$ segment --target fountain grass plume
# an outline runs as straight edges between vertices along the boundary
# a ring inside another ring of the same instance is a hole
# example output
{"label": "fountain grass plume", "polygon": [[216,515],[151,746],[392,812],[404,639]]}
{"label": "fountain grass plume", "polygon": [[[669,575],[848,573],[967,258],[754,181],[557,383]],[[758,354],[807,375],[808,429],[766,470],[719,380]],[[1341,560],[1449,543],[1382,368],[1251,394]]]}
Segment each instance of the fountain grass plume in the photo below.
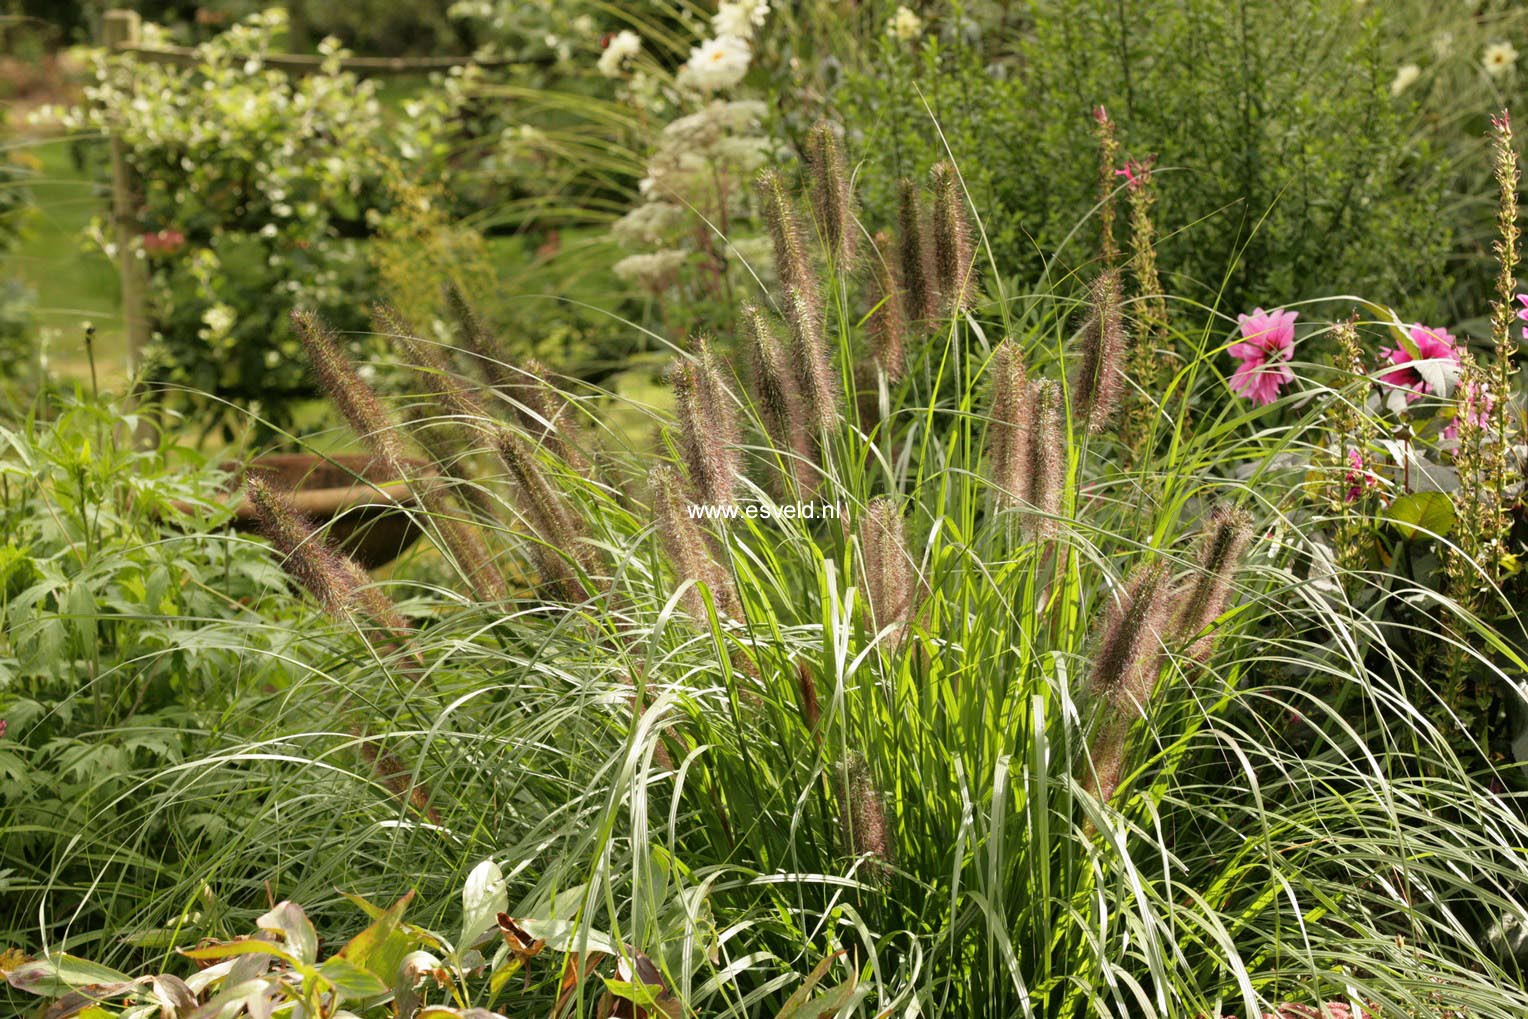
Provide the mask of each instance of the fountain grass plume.
{"label": "fountain grass plume", "polygon": [[582,439],[572,407],[566,395],[556,386],[550,368],[537,359],[530,359],[517,373],[520,381],[504,393],[511,400],[515,417],[528,436],[580,474],[589,474],[593,466],[580,447]]}
{"label": "fountain grass plume", "polygon": [[586,540],[583,523],[560,489],[548,479],[527,439],[514,431],[502,427],[494,430],[492,443],[496,454],[507,470],[513,487],[515,508],[537,542],[534,557],[543,580],[551,586],[559,599],[568,605],[581,604],[590,594],[574,564],[590,577],[597,574],[600,558]]}
{"label": "fountain grass plume", "polygon": [[680,475],[670,467],[660,466],[650,471],[649,478],[656,529],[666,555],[678,578],[693,582],[680,601],[693,620],[704,621],[707,615],[703,598],[697,585],[703,584],[710,590],[718,612],[735,619],[741,614],[736,592],[729,575],[714,555],[714,542],[690,512],[690,502]]}
{"label": "fountain grass plume", "polygon": [[1086,318],[1081,330],[1077,367],[1072,376],[1070,394],[1074,415],[1083,422],[1089,433],[1098,434],[1108,426],[1114,414],[1124,387],[1122,359],[1126,344],[1119,280],[1116,270],[1106,270],[1099,275],[1090,288]]}
{"label": "fountain grass plume", "polygon": [[945,161],[935,165],[931,172],[933,199],[933,263],[935,271],[935,282],[944,311],[956,315],[969,310],[974,304],[976,292],[975,256],[970,219],[959,174],[952,163]]}
{"label": "fountain grass plume", "polygon": [[783,293],[798,296],[787,300],[784,311],[794,333],[803,329],[803,319],[820,324],[823,314],[822,288],[808,251],[792,195],[781,172],[773,168],[765,168],[757,177],[757,186],[773,248],[776,271]]}
{"label": "fountain grass plume", "polygon": [[726,383],[720,363],[705,338],[696,338],[694,357],[675,362],[669,373],[669,380],[674,390],[681,454],[698,502],[713,506],[734,505],[741,466],[737,416],[731,392]]}
{"label": "fountain grass plume", "polygon": [[806,138],[806,158],[810,169],[809,192],[817,223],[826,251],[835,262],[842,265],[853,261],[856,238],[853,216],[853,195],[840,136],[840,128],[823,119],[814,125]]}
{"label": "fountain grass plume", "polygon": [[892,384],[898,382],[905,376],[907,324],[903,299],[897,280],[896,265],[897,256],[892,238],[886,231],[878,231],[874,236],[874,256],[872,266],[876,284],[876,298],[878,302],[869,319],[868,326],[874,360],[879,369]]}
{"label": "fountain grass plume", "polygon": [[810,425],[820,438],[831,432],[837,425],[840,413],[838,380],[829,353],[820,316],[812,315],[805,306],[808,299],[799,289],[791,288],[786,292],[786,308],[795,311],[788,317],[792,323],[792,359],[797,380],[803,395]]}
{"label": "fountain grass plume", "polygon": [[1040,379],[1030,382],[1024,437],[1027,447],[1021,465],[1026,474],[1021,486],[1024,501],[1029,511],[1024,520],[1025,534],[1033,540],[1051,537],[1056,533],[1065,492],[1066,474],[1066,434],[1061,386],[1052,379]]}
{"label": "fountain grass plume", "polygon": [[1199,661],[1206,661],[1213,652],[1217,634],[1206,632],[1225,610],[1236,574],[1253,534],[1252,519],[1246,511],[1227,505],[1219,505],[1212,510],[1205,532],[1200,541],[1195,564],[1195,575],[1180,594],[1181,601],[1173,624],[1173,631],[1180,639],[1195,638],[1190,653]]}
{"label": "fountain grass plume", "polygon": [[913,560],[907,545],[903,516],[896,500],[886,495],[870,500],[860,521],[858,535],[864,570],[864,588],[865,605],[872,630],[878,632],[888,627],[898,627],[899,633],[893,644],[898,642],[901,629],[906,627],[912,614],[916,578]]}
{"label": "fountain grass plume", "polygon": [[1102,613],[1102,634],[1095,653],[1088,683],[1095,696],[1109,702],[1116,711],[1132,705],[1143,706],[1153,693],[1164,659],[1163,639],[1170,614],[1167,593],[1167,569],[1161,561],[1154,560],[1136,567]]}
{"label": "fountain grass plume", "polygon": [[1001,510],[1027,504],[1029,496],[1029,429],[1033,423],[1030,390],[1021,350],[1015,340],[1006,337],[996,348],[990,362],[986,458],[996,506]]}
{"label": "fountain grass plume", "polygon": [[787,468],[802,490],[815,490],[818,476],[815,446],[810,433],[804,396],[790,356],[766,312],[756,304],[746,304],[742,310],[746,354],[765,431],[776,447],[789,454]]}
{"label": "fountain grass plume", "polygon": [[899,255],[898,264],[903,291],[905,319],[919,323],[931,318],[935,315],[936,299],[931,252],[926,236],[919,185],[913,178],[903,178],[898,185],[898,237]]}
{"label": "fountain grass plume", "polygon": [[859,751],[851,751],[847,760],[840,765],[836,784],[840,802],[840,820],[845,848],[851,856],[863,861],[860,872],[862,876],[878,882],[889,879],[892,859],[891,833],[883,794],[877,785],[868,762]]}
{"label": "fountain grass plume", "polygon": [[493,390],[507,392],[514,387],[516,381],[514,373],[500,345],[479,314],[453,282],[446,285],[447,306],[456,322],[458,336],[479,374]]}

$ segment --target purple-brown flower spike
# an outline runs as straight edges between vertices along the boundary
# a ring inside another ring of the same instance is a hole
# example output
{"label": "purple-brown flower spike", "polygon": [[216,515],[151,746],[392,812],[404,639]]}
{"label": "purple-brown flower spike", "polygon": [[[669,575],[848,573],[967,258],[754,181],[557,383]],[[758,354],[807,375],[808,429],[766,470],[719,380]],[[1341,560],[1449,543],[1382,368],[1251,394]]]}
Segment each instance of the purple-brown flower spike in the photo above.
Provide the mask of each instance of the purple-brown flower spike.
{"label": "purple-brown flower spike", "polygon": [[1028,478],[1022,485],[1023,497],[1030,511],[1025,520],[1025,530],[1032,539],[1051,537],[1057,529],[1065,487],[1066,461],[1066,441],[1061,388],[1053,379],[1039,379],[1030,383],[1025,436],[1029,448],[1022,462]]}
{"label": "purple-brown flower spike", "polygon": [[934,200],[933,212],[934,220],[933,241],[936,284],[946,311],[958,315],[974,306],[976,296],[975,259],[971,227],[961,180],[953,164],[942,161],[933,168],[931,177]]}
{"label": "purple-brown flower spike", "polygon": [[702,503],[715,506],[733,505],[740,472],[739,433],[732,395],[725,382],[720,365],[708,343],[702,339],[697,341],[695,358],[678,361],[670,371],[670,380],[675,392],[682,456],[696,494]]}
{"label": "purple-brown flower spike", "polygon": [[518,373],[518,383],[504,392],[512,402],[515,417],[531,438],[580,474],[588,474],[592,466],[580,448],[581,438],[573,409],[567,396],[554,384],[552,371],[539,360],[531,359]]}
{"label": "purple-brown flower spike", "polygon": [[404,448],[398,437],[394,423],[383,408],[375,393],[360,377],[351,361],[341,350],[333,333],[314,312],[307,309],[295,309],[291,316],[299,338],[307,350],[311,364],[320,384],[360,439],[386,460],[402,462]]}
{"label": "purple-brown flower spike", "polygon": [[1094,694],[1119,709],[1144,705],[1154,691],[1164,658],[1162,640],[1168,623],[1167,570],[1161,562],[1154,561],[1138,567],[1133,571],[1116,597],[1111,598],[1103,614],[1104,628],[1095,656],[1089,684]]}
{"label": "purple-brown flower spike", "polygon": [[1127,710],[1109,711],[1088,745],[1088,759],[1082,770],[1082,786],[1085,792],[1106,803],[1110,801],[1118,787],[1123,771],[1129,733],[1134,719],[1134,711]]}
{"label": "purple-brown flower spike", "polygon": [[891,626],[905,627],[911,618],[915,586],[914,562],[908,549],[902,515],[895,499],[883,496],[871,500],[859,525],[858,535],[864,567],[864,594],[871,628],[877,632]]}
{"label": "purple-brown flower spike", "polygon": [[810,195],[818,227],[830,257],[840,264],[852,262],[855,245],[855,226],[853,218],[853,196],[838,127],[823,119],[813,126],[806,139],[806,155],[810,170]]}
{"label": "purple-brown flower spike", "polygon": [[882,793],[877,786],[868,763],[859,752],[851,752],[848,761],[839,768],[840,817],[845,827],[845,844],[851,855],[864,861],[861,872],[876,881],[888,878],[891,859],[891,833]]}
{"label": "purple-brown flower spike", "polygon": [[1198,549],[1195,575],[1189,583],[1174,622],[1174,630],[1179,639],[1196,638],[1190,653],[1201,661],[1207,660],[1213,651],[1216,634],[1205,632],[1225,610],[1236,573],[1253,535],[1252,518],[1243,510],[1222,504],[1213,510]]}
{"label": "purple-brown flower spike", "polygon": [[1122,362],[1126,341],[1120,285],[1117,271],[1107,268],[1094,282],[1089,293],[1087,318],[1082,328],[1078,365],[1071,383],[1071,399],[1089,433],[1098,434],[1107,427],[1118,405],[1124,386]]}
{"label": "purple-brown flower spike", "polygon": [[390,600],[371,584],[369,577],[355,562],[330,546],[303,517],[287,494],[271,487],[258,473],[251,473],[246,480],[246,491],[255,511],[260,533],[268,539],[280,555],[283,569],[334,618],[354,622],[358,616],[364,616],[389,629],[401,632],[410,628]]}
{"label": "purple-brown flower spike", "polygon": [[516,384],[515,376],[500,345],[482,318],[454,283],[447,285],[447,304],[456,321],[460,338],[476,370],[490,387],[501,392],[506,392]]}
{"label": "purple-brown flower spike", "polygon": [[690,511],[690,502],[679,474],[665,465],[652,470],[649,476],[657,532],[667,557],[679,580],[694,582],[681,599],[681,605],[693,619],[700,621],[706,618],[705,603],[697,585],[703,584],[709,589],[718,612],[735,619],[740,613],[737,596],[730,577],[712,553],[712,543]]}
{"label": "purple-brown flower spike", "polygon": [[839,416],[837,376],[831,362],[820,316],[812,315],[805,307],[806,296],[799,290],[791,287],[786,294],[786,307],[793,326],[792,352],[796,375],[802,392],[811,427],[820,436],[831,432],[837,425]]}
{"label": "purple-brown flower spike", "polygon": [[879,230],[873,237],[875,247],[873,269],[876,278],[878,303],[871,316],[869,326],[872,351],[877,366],[891,384],[899,381],[905,376],[907,323],[896,271],[896,253],[890,234]]}
{"label": "purple-brown flower spike", "polygon": [[808,253],[793,198],[781,173],[774,168],[762,170],[757,180],[764,216],[772,241],[776,270],[783,291],[787,296],[794,292],[800,296],[796,299],[788,300],[785,307],[786,317],[794,332],[804,328],[798,318],[809,318],[817,323],[820,331],[823,309],[820,284]]}
{"label": "purple-brown flower spike", "polygon": [[996,505],[999,511],[1027,504],[1029,493],[1029,428],[1033,424],[1030,403],[1030,390],[1020,349],[1012,338],[1003,339],[993,354],[989,371],[991,377],[986,442],[986,454],[989,476],[994,488]]}
{"label": "purple-brown flower spike", "polygon": [[424,339],[407,319],[394,306],[378,302],[373,308],[373,325],[378,332],[391,338],[410,357],[413,369],[427,389],[427,395],[439,398],[447,412],[466,423],[486,420],[488,415],[474,392],[463,384],[440,346]]}
{"label": "purple-brown flower spike", "polygon": [[585,540],[582,523],[559,491],[549,481],[526,440],[509,429],[500,428],[494,434],[494,449],[513,481],[517,511],[539,543],[535,555],[542,576],[566,604],[578,604],[587,599],[589,592],[568,557],[578,564],[586,574],[593,575],[598,567],[598,556]]}
{"label": "purple-brown flower spike", "polygon": [[815,447],[811,437],[804,397],[790,357],[765,310],[750,303],[742,309],[746,351],[762,419],[768,436],[784,454],[789,469],[803,488],[815,488],[817,474]]}
{"label": "purple-brown flower spike", "polygon": [[912,321],[924,321],[935,315],[936,297],[931,252],[925,236],[920,190],[916,180],[905,178],[899,182],[899,266],[905,305],[905,317]]}

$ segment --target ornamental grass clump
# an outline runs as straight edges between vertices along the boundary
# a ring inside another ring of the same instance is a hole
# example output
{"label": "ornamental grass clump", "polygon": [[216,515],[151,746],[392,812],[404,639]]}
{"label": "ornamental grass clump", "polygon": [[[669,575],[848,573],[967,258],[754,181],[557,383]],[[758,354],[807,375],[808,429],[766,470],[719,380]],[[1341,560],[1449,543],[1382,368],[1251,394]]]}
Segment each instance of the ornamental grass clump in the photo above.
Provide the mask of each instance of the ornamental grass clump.
{"label": "ornamental grass clump", "polygon": [[[674,405],[640,408],[666,425],[650,450],[608,450],[584,476],[493,399],[479,429],[503,455],[505,471],[477,475],[531,548],[545,551],[544,580],[490,603],[422,557],[395,578],[422,622],[409,639],[430,680],[403,686],[396,657],[325,648],[310,678],[280,692],[262,741],[187,768],[200,781],[255,759],[275,772],[283,825],[305,866],[283,870],[283,895],[320,898],[334,888],[460,890],[471,862],[488,854],[511,862],[481,926],[441,949],[464,974],[515,928],[544,941],[558,962],[498,988],[527,1014],[588,1014],[607,992],[613,1013],[654,1011],[658,995],[617,1000],[635,972],[658,973],[666,1009],[731,1019],[807,1011],[993,1019],[1258,1015],[1291,1002],[1383,1001],[1398,1014],[1433,1015],[1434,994],[1499,1019],[1528,1011],[1511,959],[1486,949],[1493,919],[1522,902],[1528,822],[1487,784],[1507,771],[1461,764],[1458,729],[1396,707],[1437,682],[1400,648],[1416,624],[1393,625],[1327,577],[1298,451],[1323,448],[1328,437],[1319,407],[1266,428],[1227,395],[1219,339],[1167,328],[1198,423],[1173,430],[1173,455],[1130,458],[1100,370],[1078,373],[1079,360],[1118,369],[1117,290],[1093,301],[1092,338],[1075,336],[1072,283],[961,311],[941,308],[932,262],[903,346],[902,379],[877,388],[883,411],[869,429],[852,414],[853,368],[875,352],[861,315],[884,292],[793,231],[797,198],[769,173],[761,196],[784,228],[786,273],[735,327],[746,387],[720,345],[675,346]],[[305,724],[341,687],[362,690],[425,755],[438,825],[396,811],[320,853],[305,833],[349,815]],[[178,917],[206,881],[258,900],[263,889],[217,864],[178,881],[157,912]],[[464,981],[415,989],[452,1009],[503,1006]],[[228,856],[271,839],[264,820],[225,838]],[[833,374],[820,388],[800,366],[805,334]],[[813,471],[811,503],[792,480],[793,463]],[[909,220],[918,238],[933,234],[933,212]],[[1393,874],[1374,861],[1434,860]],[[800,282],[833,299],[809,306]],[[785,312],[779,340],[765,306]],[[898,287],[917,288],[900,257]]]}

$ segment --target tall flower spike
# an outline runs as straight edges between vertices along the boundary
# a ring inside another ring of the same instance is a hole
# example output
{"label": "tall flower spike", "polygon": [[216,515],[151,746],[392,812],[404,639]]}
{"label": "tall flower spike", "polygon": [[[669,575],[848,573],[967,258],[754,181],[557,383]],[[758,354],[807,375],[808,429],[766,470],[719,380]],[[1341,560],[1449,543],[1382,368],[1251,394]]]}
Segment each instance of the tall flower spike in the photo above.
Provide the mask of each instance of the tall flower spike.
{"label": "tall flower spike", "polygon": [[1113,267],[1118,263],[1119,251],[1114,231],[1117,217],[1116,189],[1117,181],[1115,168],[1119,165],[1121,150],[1116,135],[1115,124],[1102,105],[1093,110],[1099,151],[1098,191],[1101,252],[1101,261],[1105,267]]}
{"label": "tall flower spike", "polygon": [[1173,629],[1179,638],[1197,637],[1191,652],[1200,661],[1208,660],[1213,650],[1216,635],[1203,633],[1224,611],[1238,567],[1253,534],[1251,517],[1243,510],[1222,504],[1213,510],[1199,547],[1194,578],[1190,581],[1177,614]]}
{"label": "tall flower spike", "polygon": [[776,168],[762,170],[757,181],[765,219],[772,241],[776,270],[783,292],[789,296],[794,290],[800,298],[788,300],[785,309],[787,319],[794,332],[804,328],[798,318],[809,318],[820,325],[823,312],[821,289],[805,243],[793,199],[782,174]]}
{"label": "tall flower spike", "polygon": [[333,333],[317,315],[308,309],[295,309],[291,316],[299,338],[306,349],[312,366],[320,384],[360,439],[391,464],[403,460],[403,448],[392,422],[371,388],[362,380],[347,356],[342,352]]}
{"label": "tall flower spike", "polygon": [[[882,496],[871,500],[860,523],[858,536],[864,565],[864,594],[871,627],[878,632],[888,627],[904,628],[910,619],[915,586],[914,565],[907,545],[902,514],[894,498]],[[893,646],[900,640],[900,633],[893,637]]]}
{"label": "tall flower spike", "polygon": [[502,601],[509,593],[478,530],[461,520],[461,511],[451,500],[439,478],[427,476],[411,468],[404,455],[404,448],[395,424],[383,408],[375,393],[360,377],[351,361],[341,352],[332,334],[313,313],[299,308],[292,316],[319,380],[359,438],[371,449],[393,476],[406,480],[430,517],[430,524],[480,599]]}
{"label": "tall flower spike", "polygon": [[889,864],[891,860],[890,831],[882,795],[875,782],[867,761],[859,752],[851,752],[848,761],[839,767],[840,818],[846,827],[845,843],[852,856],[864,860],[863,873],[872,879],[883,880],[889,875]]}
{"label": "tall flower spike", "polygon": [[934,202],[934,261],[937,288],[946,311],[956,314],[969,310],[974,304],[976,289],[975,282],[975,261],[971,227],[961,181],[954,165],[946,161],[936,165],[931,173]]}
{"label": "tall flower spike", "polygon": [[820,316],[812,314],[806,307],[807,298],[799,289],[791,288],[786,293],[786,308],[794,311],[792,352],[797,379],[803,393],[811,427],[820,435],[825,435],[836,427],[839,417],[837,377],[830,359]]}
{"label": "tall flower spike", "polygon": [[[659,466],[649,474],[657,532],[665,552],[679,579],[707,585],[717,609],[721,614],[735,618],[740,614],[737,596],[730,577],[712,553],[712,543],[690,511],[682,479],[671,468]],[[691,585],[680,602],[686,611],[694,620],[704,620],[706,616],[704,601],[698,588]]]}
{"label": "tall flower spike", "polygon": [[896,254],[890,234],[879,230],[873,237],[875,248],[873,267],[876,279],[878,304],[871,316],[869,325],[872,350],[877,366],[891,383],[899,382],[905,373],[905,347],[907,328],[903,300],[897,280],[896,266]]}
{"label": "tall flower spike", "polygon": [[1000,510],[1027,504],[1029,493],[1029,428],[1032,424],[1029,387],[1021,353],[1016,342],[1010,338],[1002,341],[992,355],[986,448],[989,477],[994,487],[996,507]]}
{"label": "tall flower spike", "polygon": [[1088,299],[1088,316],[1082,328],[1078,356],[1079,362],[1071,383],[1073,405],[1090,433],[1096,434],[1104,430],[1112,417],[1123,389],[1122,357],[1126,341],[1118,273],[1113,270],[1106,270],[1093,282]]}
{"label": "tall flower spike", "polygon": [[763,422],[769,438],[785,455],[787,466],[802,488],[815,490],[817,478],[815,449],[810,435],[803,395],[789,356],[765,311],[756,305],[748,304],[742,309],[747,355]]}
{"label": "tall flower spike", "polygon": [[829,255],[840,264],[853,260],[855,241],[853,214],[853,198],[838,127],[823,119],[810,130],[806,142],[806,156],[811,170],[810,194],[818,226]]}
{"label": "tall flower spike", "polygon": [[515,385],[516,379],[502,349],[484,321],[455,284],[451,282],[446,289],[448,306],[457,323],[459,335],[478,373],[490,387],[505,393]]}
{"label": "tall flower spike", "polygon": [[1134,719],[1132,711],[1110,711],[1106,710],[1104,720],[1088,743],[1088,764],[1083,769],[1082,784],[1084,791],[1106,803],[1111,799],[1118,786],[1123,770],[1129,732]]}
{"label": "tall flower spike", "polygon": [[448,413],[468,424],[485,421],[488,415],[475,393],[462,382],[440,346],[425,340],[407,319],[394,307],[384,302],[373,306],[373,325],[378,332],[391,338],[411,360],[411,366],[427,390],[425,395],[439,399]]}
{"label": "tall flower spike", "polygon": [[740,468],[739,438],[734,405],[720,367],[708,344],[703,339],[697,341],[695,359],[678,361],[670,371],[670,380],[675,392],[682,455],[696,493],[702,503],[715,506],[734,504]]}
{"label": "tall flower spike", "polygon": [[1168,613],[1166,594],[1167,571],[1161,562],[1152,562],[1135,568],[1117,598],[1112,598],[1104,614],[1104,627],[1088,683],[1095,695],[1106,700],[1116,708],[1144,705],[1154,691],[1163,658],[1162,638]]}
{"label": "tall flower spike", "polygon": [[919,187],[916,181],[905,177],[899,183],[899,262],[906,318],[913,321],[922,321],[933,317],[936,305],[931,254],[925,235]]}
{"label": "tall flower spike", "polygon": [[506,392],[518,421],[535,442],[543,446],[577,472],[588,475],[592,465],[580,448],[580,437],[574,411],[567,397],[554,383],[551,370],[539,360],[531,359],[518,373],[520,382]]}
{"label": "tall flower spike", "polygon": [[517,499],[517,509],[539,544],[534,554],[543,577],[567,604],[579,604],[590,594],[573,566],[566,557],[571,557],[587,574],[594,575],[599,564],[597,555],[584,539],[584,530],[575,512],[546,476],[526,440],[508,429],[500,428],[494,434],[494,449],[509,473]]}
{"label": "tall flower spike", "polygon": [[1030,384],[1025,437],[1028,447],[1021,463],[1028,476],[1022,484],[1023,498],[1031,511],[1025,519],[1025,531],[1033,540],[1053,536],[1058,525],[1065,485],[1066,457],[1065,429],[1060,386],[1052,379],[1038,379]]}

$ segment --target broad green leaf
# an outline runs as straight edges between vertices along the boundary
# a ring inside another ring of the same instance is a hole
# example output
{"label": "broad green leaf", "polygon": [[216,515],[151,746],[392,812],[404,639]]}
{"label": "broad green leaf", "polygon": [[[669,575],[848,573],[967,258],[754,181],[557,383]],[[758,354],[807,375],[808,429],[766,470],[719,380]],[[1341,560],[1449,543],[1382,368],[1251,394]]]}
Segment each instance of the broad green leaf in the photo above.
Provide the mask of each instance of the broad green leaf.
{"label": "broad green leaf", "polygon": [[256,920],[259,929],[280,932],[289,951],[301,962],[311,966],[317,961],[318,946],[316,933],[301,907],[291,901],[283,901]]}
{"label": "broad green leaf", "polygon": [[7,978],[9,983],[18,989],[42,996],[55,997],[81,987],[103,985],[132,984],[131,977],[112,968],[70,955],[61,954],[25,963],[10,971]]}
{"label": "broad green leaf", "polygon": [[501,870],[493,860],[483,860],[470,873],[463,889],[463,924],[457,947],[458,951],[465,951],[482,935],[496,925],[497,914],[508,911],[507,886]]}
{"label": "broad green leaf", "polygon": [[387,983],[376,975],[338,955],[327,960],[318,967],[318,974],[336,989],[344,998],[364,998],[387,993],[390,989]]}
{"label": "broad green leaf", "polygon": [[411,948],[413,939],[400,930],[401,917],[415,896],[412,889],[372,922],[373,923],[345,945],[338,954],[352,964],[364,969],[385,982],[395,974],[401,961]]}
{"label": "broad green leaf", "polygon": [[1386,515],[1403,539],[1410,541],[1419,537],[1446,536],[1456,520],[1452,500],[1442,492],[1431,491],[1409,493],[1398,497],[1387,510]]}
{"label": "broad green leaf", "polygon": [[250,955],[263,955],[276,958],[304,972],[312,972],[312,968],[293,955],[274,943],[262,940],[248,940],[218,944],[196,949],[181,949],[178,953],[189,958],[202,961],[226,959],[233,956]]}

